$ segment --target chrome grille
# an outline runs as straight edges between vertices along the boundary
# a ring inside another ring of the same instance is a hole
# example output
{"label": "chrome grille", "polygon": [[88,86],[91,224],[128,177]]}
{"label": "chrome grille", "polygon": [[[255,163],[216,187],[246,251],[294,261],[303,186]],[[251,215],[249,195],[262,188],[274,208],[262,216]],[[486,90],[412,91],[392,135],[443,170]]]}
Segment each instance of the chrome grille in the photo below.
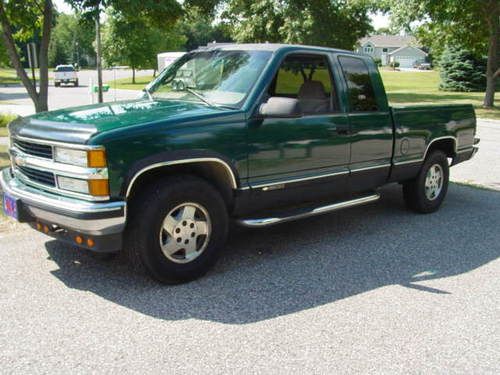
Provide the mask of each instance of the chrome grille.
{"label": "chrome grille", "polygon": [[19,140],[14,138],[12,141],[12,143],[15,147],[21,151],[26,154],[35,156],[43,158],[52,159],[53,157],[53,151],[52,146]]}
{"label": "chrome grille", "polygon": [[24,166],[17,166],[16,169],[18,172],[25,176],[30,180],[37,183],[48,186],[52,187],[56,186],[54,173],[45,171],[43,171],[28,167]]}

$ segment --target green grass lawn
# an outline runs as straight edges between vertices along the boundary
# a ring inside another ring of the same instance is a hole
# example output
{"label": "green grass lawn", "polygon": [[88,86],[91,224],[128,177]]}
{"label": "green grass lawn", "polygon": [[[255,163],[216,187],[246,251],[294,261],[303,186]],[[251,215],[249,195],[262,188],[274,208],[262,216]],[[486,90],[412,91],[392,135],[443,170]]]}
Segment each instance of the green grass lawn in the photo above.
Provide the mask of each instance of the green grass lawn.
{"label": "green grass lawn", "polygon": [[7,150],[7,146],[5,145],[0,145],[0,169],[9,165],[10,161],[9,156]]}
{"label": "green grass lawn", "polygon": [[153,80],[153,76],[147,75],[149,76],[140,76],[136,77],[136,84],[131,83],[132,79],[130,78],[117,79],[116,81],[109,81],[105,83],[110,85],[110,89],[114,89],[116,84],[116,89],[142,90],[147,84]]}
{"label": "green grass lawn", "polygon": [[11,84],[20,84],[20,81],[16,74],[16,73],[14,69],[4,68],[0,68],[0,85]]}
{"label": "green grass lawn", "polygon": [[497,93],[495,102],[496,108],[487,110],[482,107],[484,97],[484,93],[478,92],[471,93],[457,92],[447,92],[438,90],[439,82],[439,74],[437,71],[425,72],[405,72],[386,70],[381,70],[382,77],[391,105],[437,104],[472,104],[475,108],[477,117],[482,118],[487,118],[500,119],[500,93]]}

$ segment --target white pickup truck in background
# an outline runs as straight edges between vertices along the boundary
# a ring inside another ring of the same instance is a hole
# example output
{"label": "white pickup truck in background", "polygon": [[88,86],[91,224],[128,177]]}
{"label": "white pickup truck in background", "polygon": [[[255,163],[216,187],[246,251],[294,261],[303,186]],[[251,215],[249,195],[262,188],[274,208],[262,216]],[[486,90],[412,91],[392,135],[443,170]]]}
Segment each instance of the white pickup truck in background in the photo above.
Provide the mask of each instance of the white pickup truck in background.
{"label": "white pickup truck in background", "polygon": [[54,85],[58,88],[63,82],[64,84],[73,83],[76,88],[78,84],[78,77],[75,68],[71,65],[57,65],[54,71]]}

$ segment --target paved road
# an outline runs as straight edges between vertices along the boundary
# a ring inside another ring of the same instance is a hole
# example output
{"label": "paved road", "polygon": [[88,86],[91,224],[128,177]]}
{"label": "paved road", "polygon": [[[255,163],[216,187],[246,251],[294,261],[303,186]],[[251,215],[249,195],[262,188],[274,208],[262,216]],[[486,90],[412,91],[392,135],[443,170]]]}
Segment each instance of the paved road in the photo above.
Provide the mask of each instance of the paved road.
{"label": "paved road", "polygon": [[[93,103],[89,91],[89,83],[91,78],[94,85],[97,81],[96,71],[83,70],[78,72],[80,87],[65,86],[59,87],[49,86],[49,110],[89,104]],[[22,86],[13,86],[9,87],[0,87],[0,112],[10,112],[25,116],[35,113],[31,100]],[[135,98],[139,93],[134,90],[114,90],[112,86],[109,91],[104,94],[104,100],[109,101]],[[114,80],[114,77],[119,78],[131,77],[131,70],[103,70],[103,82]],[[151,70],[141,70],[137,72],[137,76],[153,74]]]}
{"label": "paved road", "polygon": [[500,190],[500,121],[488,120],[479,119],[478,122],[478,130],[477,134],[481,140],[479,146],[479,151],[471,161],[454,166],[451,170],[450,177],[452,181],[467,183],[472,183],[493,189]]}
{"label": "paved road", "polygon": [[81,373],[96,372],[192,374],[197,373],[482,373],[498,374],[500,370],[500,193],[452,184],[441,212],[430,215],[416,215],[405,210],[398,185],[383,188],[383,200],[367,206],[263,230],[236,230],[232,235],[227,251],[214,271],[201,280],[180,286],[159,286],[145,278],[131,274],[120,259],[103,264],[86,253],[31,232],[4,234],[0,239],[0,361],[3,373]]}

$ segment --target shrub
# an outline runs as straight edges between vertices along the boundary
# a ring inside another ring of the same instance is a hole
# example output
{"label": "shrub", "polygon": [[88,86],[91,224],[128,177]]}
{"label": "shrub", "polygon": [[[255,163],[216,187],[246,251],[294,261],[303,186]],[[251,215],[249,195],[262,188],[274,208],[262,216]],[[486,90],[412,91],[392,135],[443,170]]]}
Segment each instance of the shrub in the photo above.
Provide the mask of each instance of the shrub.
{"label": "shrub", "polygon": [[6,127],[8,123],[9,123],[16,118],[18,116],[11,113],[0,113],[0,128],[5,127]]}
{"label": "shrub", "polygon": [[447,46],[441,56],[440,65],[440,74],[441,82],[439,88],[445,91],[458,91],[463,92],[480,91],[484,91],[486,87],[486,61],[475,57],[471,52],[463,48],[456,46]]}
{"label": "shrub", "polygon": [[394,61],[390,63],[390,67],[394,69],[398,68],[400,67],[400,63],[396,61]]}
{"label": "shrub", "polygon": [[374,61],[377,66],[380,67],[382,66],[382,60],[379,58],[375,58]]}

